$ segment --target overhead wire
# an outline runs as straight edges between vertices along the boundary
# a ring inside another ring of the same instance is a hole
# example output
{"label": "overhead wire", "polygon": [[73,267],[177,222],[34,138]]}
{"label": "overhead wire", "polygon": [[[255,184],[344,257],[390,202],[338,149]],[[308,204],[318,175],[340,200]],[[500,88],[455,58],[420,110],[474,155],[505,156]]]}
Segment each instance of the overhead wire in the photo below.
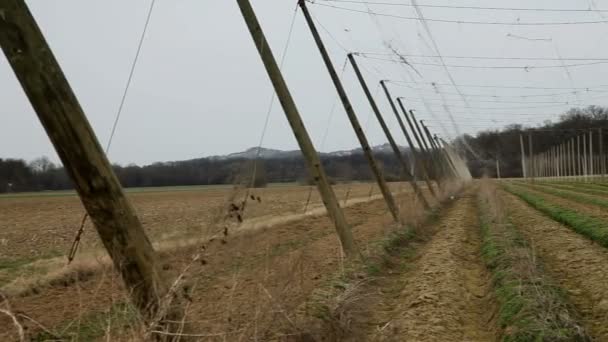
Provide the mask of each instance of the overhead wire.
{"label": "overhead wire", "polygon": [[[434,8],[457,9],[489,10],[498,11],[520,11],[543,12],[579,12],[583,13],[604,12],[608,12],[608,10],[598,9],[574,9],[558,8],[554,9],[546,8],[528,8],[506,7],[494,7],[472,6],[443,5],[419,4],[418,7]],[[411,4],[400,2],[378,2],[368,1],[346,0],[316,0],[322,2],[345,3],[389,6],[412,7],[414,6]]]}
{"label": "overhead wire", "polygon": [[[130,68],[126,83],[123,91],[119,105],[105,149],[106,156],[109,153],[124,107],[133,78],[136,67],[140,56],[147,31],[149,26],[156,0],[151,0],[142,32],[139,38],[137,48],[132,62]],[[74,259],[80,243],[86,222],[88,217],[88,213],[84,213],[81,223],[68,253],[68,264],[70,264]]]}
{"label": "overhead wire", "polygon": [[[261,153],[262,145],[268,129],[269,121],[274,105],[276,97],[276,93],[273,89],[265,117],[264,124],[262,129],[255,156],[253,160],[252,173],[249,185],[245,191],[245,194],[239,210],[241,214],[244,212],[251,190],[254,186],[257,175],[257,166]],[[291,20],[286,41],[282,51],[282,55],[279,64],[279,72],[283,69],[289,47],[291,42],[297,14],[298,6],[295,7]]]}
{"label": "overhead wire", "polygon": [[[454,20],[434,18],[425,18],[425,20],[431,22],[448,23],[461,24],[484,25],[515,26],[554,26],[577,25],[584,25],[608,23],[608,20],[578,21],[548,22],[523,22],[519,21],[513,22],[489,21]],[[378,16],[386,17],[403,20],[420,21],[423,19],[416,17],[410,17],[378,12],[358,10],[356,9],[338,6],[328,4],[319,2],[310,2],[314,5],[321,6],[346,11],[357,13],[372,14]]]}
{"label": "overhead wire", "polygon": [[576,63],[565,65],[566,64],[554,65],[520,65],[516,66],[500,65],[475,65],[453,64],[442,64],[412,61],[408,61],[405,63],[401,60],[397,60],[385,58],[366,56],[364,54],[360,56],[368,59],[401,64],[407,64],[428,66],[432,66],[456,68],[485,69],[522,69],[526,71],[533,69],[545,69],[569,67],[575,67],[588,66],[602,64],[607,64],[608,60],[583,63]]}

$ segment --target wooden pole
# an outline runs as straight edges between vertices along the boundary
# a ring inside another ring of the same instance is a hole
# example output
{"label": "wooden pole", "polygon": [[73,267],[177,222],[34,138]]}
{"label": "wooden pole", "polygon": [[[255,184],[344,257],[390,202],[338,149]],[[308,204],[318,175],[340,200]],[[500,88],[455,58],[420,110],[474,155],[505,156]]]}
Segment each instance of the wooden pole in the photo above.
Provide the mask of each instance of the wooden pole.
{"label": "wooden pole", "polygon": [[587,181],[589,172],[588,167],[587,145],[586,135],[585,133],[583,136],[583,156],[584,168],[583,166],[584,171],[584,175],[585,181]]}
{"label": "wooden pole", "polygon": [[429,179],[429,172],[426,166],[421,158],[420,154],[413,144],[411,138],[405,128],[405,126],[398,113],[397,109],[387,88],[384,81],[379,81],[383,89],[395,116],[404,135],[414,158],[414,162],[417,167],[421,172],[424,180],[428,188],[431,189],[432,185]]}
{"label": "wooden pole", "polygon": [[444,177],[453,176],[453,177],[457,177],[456,173],[451,173],[451,170],[446,159],[441,153],[440,149],[437,145],[432,136],[428,128],[421,121],[421,124],[426,135],[430,143],[431,147],[434,151],[441,166],[444,174]]}
{"label": "wooden pole", "polygon": [[450,156],[447,150],[442,144],[440,140],[437,136],[437,134],[433,135],[433,139],[438,147],[438,149],[442,154],[449,165],[453,173],[455,178],[459,178],[463,176],[459,171],[456,166],[454,162]]}
{"label": "wooden pole", "polygon": [[523,139],[523,135],[521,133],[520,135],[520,139],[521,157],[521,164],[522,172],[524,179],[527,179],[528,177],[527,173],[526,158],[525,152]]}
{"label": "wooden pole", "polygon": [[[348,57],[362,88],[383,131],[389,142],[395,156],[401,165],[404,172],[409,179],[410,184],[417,197],[421,202],[424,208],[428,210],[430,206],[424,196],[420,188],[413,178],[409,170],[410,169],[392,135],[389,130],[365,81],[362,74],[359,69],[353,54],[349,52]],[[429,187],[429,191],[436,197],[432,187]]]}
{"label": "wooden pole", "polygon": [[535,165],[533,149],[532,134],[532,132],[530,132],[528,136],[529,151],[530,159],[530,169],[531,169],[530,173],[532,182],[536,181],[535,180]]}
{"label": "wooden pole", "polygon": [[598,128],[599,152],[600,155],[599,160],[600,165],[599,170],[601,174],[601,180],[603,181],[605,176],[606,170],[605,159],[603,145],[604,145],[603,134],[603,130],[602,128]]}
{"label": "wooden pole", "polygon": [[497,179],[501,179],[500,169],[500,165],[498,157],[496,159],[496,171]]}
{"label": "wooden pole", "polygon": [[[423,147],[422,147],[428,157],[428,158],[432,158],[432,154],[431,156],[429,145],[428,147],[426,140],[418,122],[414,114],[413,110],[410,109],[409,112],[410,116],[416,127],[419,137],[420,135],[420,140],[422,141]],[[432,169],[436,170],[437,168],[436,164],[437,164],[435,160],[431,159],[431,163],[427,163],[429,164],[433,163],[436,166]],[[402,103],[402,97],[397,100],[401,103]],[[404,116],[408,117],[407,116],[407,112],[404,112]],[[435,177],[438,181],[439,182],[438,178],[435,174]]]}
{"label": "wooden pole", "polygon": [[594,171],[593,152],[593,130],[589,130],[589,173],[591,178],[593,178],[595,173]]}
{"label": "wooden pole", "polygon": [[368,163],[378,185],[380,190],[395,221],[399,222],[399,211],[393,196],[387,185],[384,177],[374,157],[370,146],[361,126],[354,110],[332,62],[310,14],[304,0],[299,0],[298,4],[301,8],[307,23],[329,73],[353,129],[358,139]]}
{"label": "wooden pole", "polygon": [[583,173],[582,167],[581,152],[580,135],[577,135],[577,152],[576,156],[577,162],[577,171],[578,179],[581,180],[581,177]]}
{"label": "wooden pole", "polygon": [[343,250],[347,257],[352,257],[356,255],[356,249],[352,234],[337,200],[317,153],[302,121],[298,110],[275,59],[271,49],[260,26],[249,0],[237,0],[238,5],[270,79],[292,130],[301,150],[309,170],[318,188],[328,213],[334,223]]}
{"label": "wooden pole", "polygon": [[139,310],[147,324],[153,324],[156,330],[177,331],[179,324],[163,323],[167,319],[178,323],[184,315],[177,298],[172,302],[173,294],[168,294],[169,287],[159,266],[158,258],[135,211],[126,196],[76,97],[34,18],[23,0],[1,0],[0,5],[0,44],[12,68],[63,164],[115,267],[119,270],[132,302]]}

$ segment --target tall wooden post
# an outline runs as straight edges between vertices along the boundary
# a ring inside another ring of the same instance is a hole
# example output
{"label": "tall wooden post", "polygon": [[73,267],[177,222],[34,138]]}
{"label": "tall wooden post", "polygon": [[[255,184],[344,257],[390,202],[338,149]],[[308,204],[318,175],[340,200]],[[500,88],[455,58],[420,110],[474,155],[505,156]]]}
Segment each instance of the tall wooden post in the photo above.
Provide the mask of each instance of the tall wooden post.
{"label": "tall wooden post", "polygon": [[465,175],[462,170],[463,165],[460,162],[460,160],[458,160],[456,155],[451,152],[449,144],[442,139],[438,138],[437,135],[434,135],[434,138],[438,145],[440,146],[446,157],[450,162],[457,174],[458,174],[459,178],[466,179]]}
{"label": "tall wooden post", "polygon": [[589,172],[588,167],[587,145],[587,143],[586,134],[583,134],[583,139],[582,137],[583,143],[583,158],[584,168],[583,166],[584,172],[584,176],[586,182],[588,179]]}
{"label": "tall wooden post", "polygon": [[563,145],[560,143],[558,146],[558,158],[560,174],[560,177],[563,181],[564,175],[565,177],[564,170],[564,165],[563,160],[564,162],[563,153]]}
{"label": "tall wooden post", "polygon": [[498,157],[496,157],[496,173],[497,179],[501,179],[500,169],[500,165]]}
{"label": "tall wooden post", "polygon": [[184,317],[177,298],[172,302],[167,299],[169,287],[160,269],[157,256],[134,209],[125,195],[120,184],[79,103],[34,18],[23,0],[1,0],[0,5],[0,45],[39,119],[61,160],[115,267],[119,270],[133,304],[139,309],[147,324],[159,324],[154,329],[177,332],[177,324],[157,322],[160,318],[178,322]]}
{"label": "tall wooden post", "polygon": [[[429,209],[430,207],[421,190],[417,183],[414,180],[409,170],[410,169],[393,137],[380,112],[374,99],[356,62],[353,54],[349,52],[348,57],[362,88],[383,131],[389,142],[395,156],[401,165],[404,173],[408,176],[410,184],[417,197],[421,202],[425,209]],[[436,196],[431,186],[428,190],[435,196]]]}
{"label": "tall wooden post", "polygon": [[521,164],[522,172],[524,179],[527,179],[528,178],[526,161],[526,157],[523,139],[523,135],[521,133],[520,135],[520,139],[521,157]]}
{"label": "tall wooden post", "polygon": [[[416,120],[413,116],[413,112],[411,110],[409,111],[412,116],[412,120],[411,121],[408,115],[407,116],[408,112],[403,104],[403,98],[399,97],[401,98],[397,98],[397,103],[398,101],[404,116],[411,131],[418,144],[426,157],[428,167],[430,168],[430,163],[435,164],[435,170],[439,169],[438,168],[437,163],[433,158],[432,152],[427,144],[421,131],[420,132],[420,127],[417,126],[418,130],[417,132],[412,125],[412,121],[416,122]],[[434,176],[438,181],[439,177],[435,174]],[[427,159],[431,158],[431,160]]]}
{"label": "tall wooden post", "polygon": [[593,130],[589,130],[589,173],[591,178],[593,178],[595,173],[594,170],[594,166],[593,147]]}
{"label": "tall wooden post", "polygon": [[433,139],[438,147],[439,151],[443,154],[444,158],[448,163],[450,167],[453,171],[454,177],[459,178],[463,177],[463,176],[460,172],[456,166],[455,162],[451,157],[448,152],[446,148],[443,146],[441,141],[436,134],[433,134]]}
{"label": "tall wooden post", "polygon": [[271,49],[259,24],[249,0],[237,0],[238,5],[271,81],[301,150],[309,170],[318,188],[328,213],[334,223],[343,251],[349,257],[356,255],[356,249],[350,228],[347,224],[346,220],[327,177],[318,155],[308,134],[297,108],[274,57]]}
{"label": "tall wooden post", "polygon": [[602,128],[598,128],[598,132],[599,154],[600,155],[599,160],[600,165],[599,170],[601,174],[601,178],[603,182],[605,176],[606,170],[605,159],[603,146],[604,146],[603,134],[603,130]]}
{"label": "tall wooden post", "polygon": [[371,148],[361,126],[354,110],[332,62],[310,14],[304,0],[299,0],[298,4],[301,8],[307,23],[311,32],[339,96],[349,120],[362,148],[364,154],[369,164],[380,190],[395,221],[399,221],[399,214],[397,205],[381,171],[374,157],[373,157]]}
{"label": "tall wooden post", "polygon": [[535,165],[533,149],[532,134],[532,132],[530,132],[528,136],[529,151],[530,159],[530,173],[532,182],[534,182],[535,178]]}
{"label": "tall wooden post", "polygon": [[421,123],[424,131],[430,143],[432,148],[437,156],[437,159],[439,159],[443,169],[443,174],[444,172],[446,178],[447,177],[450,172],[452,176],[457,177],[457,176],[454,169],[453,173],[445,157],[441,152],[439,147],[438,147],[429,130],[425,125]]}
{"label": "tall wooden post", "polygon": [[405,136],[413,156],[415,165],[417,165],[422,174],[424,180],[426,184],[430,191],[434,191],[431,183],[429,179],[429,171],[423,160],[421,159],[422,157],[418,152],[413,144],[411,139],[408,133],[405,128],[404,124],[399,115],[397,109],[387,88],[383,80],[380,83],[386,95],[390,105],[402,131]]}
{"label": "tall wooden post", "polygon": [[577,151],[576,155],[577,163],[577,172],[579,180],[580,180],[582,175],[583,175],[583,170],[582,166],[581,153],[580,135],[577,135]]}

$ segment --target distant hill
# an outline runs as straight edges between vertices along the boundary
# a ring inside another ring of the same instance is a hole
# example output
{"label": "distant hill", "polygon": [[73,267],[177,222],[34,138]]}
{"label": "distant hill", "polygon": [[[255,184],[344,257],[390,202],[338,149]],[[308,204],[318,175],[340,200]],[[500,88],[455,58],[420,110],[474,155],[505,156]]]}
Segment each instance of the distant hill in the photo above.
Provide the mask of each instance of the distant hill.
{"label": "distant hill", "polygon": [[[292,158],[301,156],[300,150],[286,150],[288,151],[265,148],[263,147],[259,148],[259,156],[257,147],[252,147],[245,150],[246,151],[232,153],[225,155],[219,155],[208,157],[209,159],[214,160],[245,159],[256,159],[256,157],[260,159],[271,159]],[[324,153],[319,153],[323,157],[341,157],[350,156],[356,154],[362,154],[362,148],[356,148],[349,150],[343,150]],[[392,153],[392,149],[388,143],[386,144],[378,145],[372,147],[372,151],[376,154],[388,154]],[[408,150],[406,147],[400,146],[399,147],[405,154]]]}
{"label": "distant hill", "polygon": [[[254,147],[241,152],[181,161],[159,162],[144,166],[132,165],[124,166],[114,165],[114,169],[124,187],[141,187],[195,185],[228,184],[239,182],[250,176],[254,160],[258,154],[258,149]],[[23,160],[0,160],[0,192],[15,191],[60,190],[73,188],[63,168],[55,165],[44,157],[28,163]],[[265,182],[296,182],[309,183],[306,165],[299,150],[290,150],[286,151],[266,148],[260,148],[257,169],[263,175]],[[371,172],[361,149],[357,149],[321,153],[320,157],[327,173],[334,181],[367,180],[372,179]],[[384,169],[388,179],[399,179],[401,174],[399,166],[388,144],[373,147],[374,155]],[[409,153],[406,148],[400,147],[405,154]]]}

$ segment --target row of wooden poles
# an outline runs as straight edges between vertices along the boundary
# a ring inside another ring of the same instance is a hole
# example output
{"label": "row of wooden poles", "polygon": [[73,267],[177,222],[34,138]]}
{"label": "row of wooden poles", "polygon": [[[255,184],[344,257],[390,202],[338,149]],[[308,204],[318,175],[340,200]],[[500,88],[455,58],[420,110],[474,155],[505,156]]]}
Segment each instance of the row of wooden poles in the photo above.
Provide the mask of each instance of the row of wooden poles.
{"label": "row of wooden poles", "polygon": [[[115,266],[120,272],[133,302],[151,330],[161,330],[169,333],[182,331],[181,319],[185,312],[168,281],[163,279],[157,256],[130,202],[127,198],[100,144],[65,76],[24,0],[0,0],[0,45],[74,184],[77,192]],[[386,83],[380,83],[410,148],[414,163],[412,167],[395,141],[360,71],[354,54],[349,54],[348,58],[395,156],[420,203],[428,209],[428,203],[417,180],[423,181],[432,196],[438,197],[440,188],[450,180],[461,182],[470,180],[471,176],[465,162],[453,147],[435,135],[407,109],[402,98],[396,98],[396,102],[409,127],[408,132]],[[315,181],[327,211],[333,222],[345,255],[352,258],[358,254],[350,229],[294,101],[248,0],[236,0],[301,150],[311,176]],[[391,214],[396,222],[400,219],[399,209],[382,173],[352,106],[308,10],[304,0],[300,0],[299,4],[352,126]],[[153,338],[162,339],[164,335],[156,334]]]}
{"label": "row of wooden poles", "polygon": [[589,181],[595,178],[604,178],[606,174],[606,157],[604,153],[603,128],[586,129],[580,134],[565,140],[558,144],[551,147],[540,153],[534,153],[533,134],[528,133],[528,154],[526,155],[525,149],[524,136],[520,134],[521,161],[524,178],[529,181],[540,180],[579,181]]}

